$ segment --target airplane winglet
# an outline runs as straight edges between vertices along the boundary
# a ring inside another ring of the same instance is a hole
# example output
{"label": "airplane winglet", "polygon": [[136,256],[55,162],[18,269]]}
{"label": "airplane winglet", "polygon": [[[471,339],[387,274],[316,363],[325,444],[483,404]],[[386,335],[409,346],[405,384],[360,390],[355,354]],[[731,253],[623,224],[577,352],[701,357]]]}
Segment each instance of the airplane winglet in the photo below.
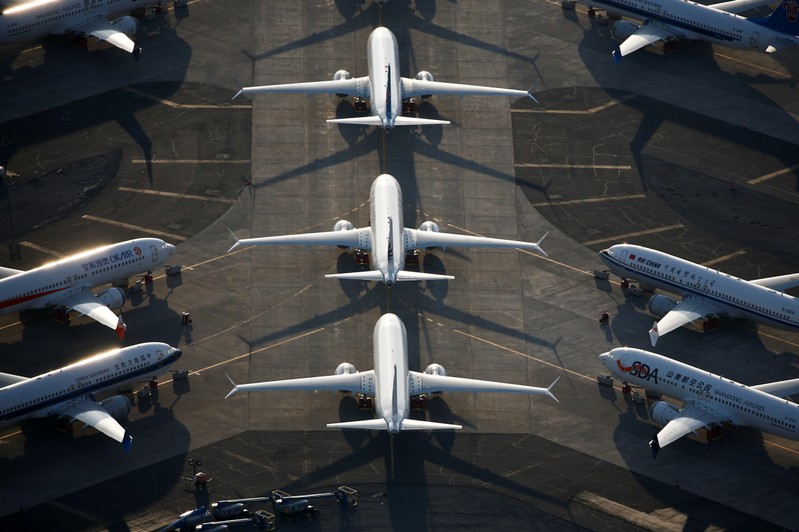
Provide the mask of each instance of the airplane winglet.
{"label": "airplane winglet", "polygon": [[558,403],[559,403],[559,401],[551,391],[552,389],[559,380],[560,376],[559,375],[547,389],[546,394]]}
{"label": "airplane winglet", "polygon": [[614,61],[616,65],[620,64],[622,55],[619,47],[615,48],[612,53]]}
{"label": "airplane winglet", "polygon": [[659,334],[658,329],[657,322],[654,322],[653,327],[650,329],[649,334],[651,342],[653,347],[655,346],[659,338]]}
{"label": "airplane winglet", "polygon": [[243,86],[238,80],[235,76],[231,76],[234,81],[239,88],[239,90],[234,96],[231,100],[231,101],[236,99],[239,96],[244,93],[244,88]]}
{"label": "airplane winglet", "polygon": [[547,237],[549,233],[548,230],[538,241],[536,244],[537,250],[542,254],[548,258],[548,254],[541,248],[541,245]]}
{"label": "airplane winglet", "polygon": [[120,342],[124,340],[125,333],[127,325],[124,322],[121,315],[120,314],[118,323],[116,329],[115,329],[119,338]]}
{"label": "airplane winglet", "polygon": [[229,249],[226,253],[229,253],[235,249],[240,245],[240,241],[232,231],[229,227],[228,230],[233,238],[234,238],[235,242]]}
{"label": "airplane winglet", "polygon": [[660,449],[660,447],[657,436],[657,432],[653,437],[653,438],[650,442],[650,446],[653,458],[657,458],[656,457]]}
{"label": "airplane winglet", "polygon": [[238,392],[238,387],[237,385],[230,376],[226,373],[225,374],[225,375],[233,386],[233,389],[225,396],[225,400],[226,399],[234,395]]}
{"label": "airplane winglet", "polygon": [[533,95],[533,91],[537,85],[537,83],[530,87],[527,92],[527,96],[531,99],[537,104],[541,104],[540,103]]}
{"label": "airplane winglet", "polygon": [[124,452],[126,453],[130,453],[132,448],[132,443],[133,439],[129,432],[129,431],[126,427],[123,437],[122,443]]}

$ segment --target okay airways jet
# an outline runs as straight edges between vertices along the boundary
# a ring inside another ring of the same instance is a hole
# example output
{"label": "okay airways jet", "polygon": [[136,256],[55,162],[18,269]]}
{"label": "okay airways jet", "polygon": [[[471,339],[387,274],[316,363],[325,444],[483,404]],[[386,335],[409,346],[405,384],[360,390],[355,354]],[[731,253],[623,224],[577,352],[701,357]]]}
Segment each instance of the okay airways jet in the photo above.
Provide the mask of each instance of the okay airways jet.
{"label": "okay airways jet", "polygon": [[653,456],[663,447],[696,430],[726,423],[742,426],[747,426],[785,438],[798,440],[797,427],[799,420],[799,405],[786,399],[799,392],[799,378],[751,386],[747,386],[723,377],[651,352],[632,348],[617,348],[599,355],[601,364],[616,377],[624,382],[679,399],[684,403],[681,409],[665,401],[657,401],[650,406],[650,419],[665,427],[654,435],[650,443]]}
{"label": "okay airways jet", "polygon": [[799,274],[793,274],[747,281],[705,266],[645,247],[620,243],[602,251],[598,254],[615,274],[624,279],[630,278],[654,287],[681,294],[682,300],[678,301],[667,296],[653,295],[648,305],[653,314],[663,317],[649,331],[652,346],[656,344],[658,338],[688,323],[722,314],[737,318],[745,318],[785,329],[799,329],[799,299],[784,293],[786,289],[799,286]]}
{"label": "okay airways jet", "polygon": [[26,271],[0,267],[0,313],[5,314],[31,309],[62,308],[86,315],[108,327],[116,330],[121,340],[124,336],[126,326],[121,316],[117,316],[112,310],[124,306],[125,294],[120,288],[111,287],[96,295],[92,292],[93,288],[153,270],[163,264],[175,252],[175,246],[155,238],[140,238],[93,249]]}
{"label": "okay airways jet", "polygon": [[324,93],[363,98],[371,101],[371,116],[326,120],[330,123],[355,124],[380,127],[388,131],[396,126],[448,124],[450,121],[402,116],[402,102],[413,97],[429,97],[435,95],[460,95],[508,96],[518,98],[529,97],[535,100],[529,91],[470,85],[436,82],[428,71],[420,71],[414,79],[400,77],[399,69],[399,57],[397,39],[391,31],[383,27],[378,27],[369,36],[367,46],[368,76],[353,79],[349,72],[342,70],[336,72],[333,80],[313,82],[247,87],[242,88],[234,97],[244,94],[269,93]]}
{"label": "okay airways jet", "polygon": [[226,398],[241,392],[265,391],[328,390],[344,390],[373,397],[377,419],[332,423],[326,425],[330,428],[376,430],[388,430],[393,437],[403,430],[431,430],[462,429],[460,425],[408,419],[410,408],[410,397],[422,394],[444,392],[468,392],[477,393],[490,392],[535,395],[546,395],[557,401],[551,391],[558,378],[547,388],[447,376],[444,368],[438,364],[430,364],[423,373],[408,370],[407,332],[403,323],[395,314],[387,313],[380,317],[373,331],[373,348],[374,370],[360,372],[351,364],[345,362],[338,366],[334,375],[237,385],[228,377],[234,387]]}
{"label": "okay airways jet", "polygon": [[729,47],[772,53],[799,44],[799,23],[797,19],[799,4],[796,0],[784,0],[767,18],[747,18],[735,14],[757,7],[765,5],[770,1],[736,0],[708,5],[703,5],[687,0],[585,0],[586,4],[645,21],[641,26],[627,21],[617,21],[612,30],[614,37],[624,42],[612,52],[617,64],[622,57],[656,42],[676,39],[701,40]]}
{"label": "okay airways jet", "polygon": [[369,251],[372,270],[325,275],[329,278],[349,279],[369,281],[381,281],[390,287],[397,281],[446,280],[455,278],[453,276],[420,272],[404,271],[405,253],[416,249],[453,246],[501,248],[516,248],[533,250],[545,255],[540,246],[546,235],[537,243],[445,233],[440,233],[437,224],[431,221],[424,222],[418,230],[403,227],[402,191],[395,177],[383,173],[375,179],[371,187],[370,198],[370,227],[356,229],[348,220],[339,220],[332,231],[245,239],[237,240],[228,253],[240,246],[291,245],[331,245]]}
{"label": "okay airways jet", "polygon": [[[135,41],[138,24],[133,16],[118,16],[148,5],[146,0],[36,0],[11,2],[7,0],[0,0],[0,44],[30,41],[49,35],[66,34],[89,35],[109,43],[129,53],[138,54],[140,50]],[[118,17],[110,21],[108,17]]]}

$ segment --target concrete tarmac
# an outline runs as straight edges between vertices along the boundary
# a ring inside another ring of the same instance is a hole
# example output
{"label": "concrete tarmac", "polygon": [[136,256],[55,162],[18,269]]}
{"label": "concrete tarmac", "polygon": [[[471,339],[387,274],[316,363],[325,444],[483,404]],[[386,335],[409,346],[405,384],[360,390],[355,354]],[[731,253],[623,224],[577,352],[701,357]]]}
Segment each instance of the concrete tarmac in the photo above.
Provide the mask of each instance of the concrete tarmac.
{"label": "concrete tarmac", "polygon": [[[389,3],[381,10],[371,3],[328,2],[321,4],[199,1],[144,25],[140,62],[101,45],[82,51],[53,38],[41,48],[1,47],[4,136],[11,138],[12,208],[22,260],[3,260],[3,266],[27,268],[84,246],[160,232],[177,245],[184,272],[177,278],[158,275],[152,288],[122,308],[129,327],[125,343],[164,340],[185,350],[180,364],[192,370],[188,383],[162,379],[157,398],[138,401],[129,418],[136,445],[128,457],[109,439],[87,430],[62,435],[48,420],[5,429],[0,457],[7,479],[0,491],[0,510],[8,527],[60,523],[68,529],[153,530],[196,504],[237,496],[258,496],[277,488],[302,493],[348,484],[361,491],[365,504],[353,515],[325,506],[321,521],[300,528],[450,528],[472,526],[615,529],[622,528],[794,528],[797,520],[795,467],[799,443],[730,427],[718,441],[684,437],[651,459],[647,443],[654,429],[645,410],[615,389],[597,386],[598,354],[621,344],[646,348],[652,319],[643,300],[591,275],[601,264],[595,251],[623,240],[656,247],[746,278],[799,271],[793,240],[796,217],[794,54],[760,55],[687,43],[671,55],[644,49],[614,67],[606,27],[552,3]],[[328,431],[324,423],[371,416],[337,394],[244,394],[222,401],[230,387],[225,372],[240,383],[328,374],[343,360],[371,370],[373,325],[388,310],[401,316],[408,330],[411,369],[421,370],[434,361],[453,375],[545,386],[558,377],[558,400],[484,394],[444,396],[420,416],[465,425],[460,433],[402,434],[395,440],[394,468],[385,434]],[[232,230],[240,237],[328,230],[343,217],[359,227],[368,224],[368,190],[381,172],[394,174],[402,186],[408,228],[433,219],[442,230],[535,241],[550,230],[544,247],[551,258],[508,250],[437,250],[422,257],[420,270],[455,275],[451,283],[404,283],[389,291],[382,285],[326,280],[323,274],[358,269],[351,255],[334,248],[260,248],[225,254]],[[232,74],[244,85],[327,79],[340,68],[364,76],[366,38],[381,21],[397,35],[403,76],[429,69],[437,80],[525,88],[536,82],[540,106],[498,98],[436,98],[417,107],[420,116],[450,119],[453,125],[391,131],[325,124],[325,118],[353,115],[352,105],[335,97],[294,95],[229,102],[236,89]],[[796,377],[797,334],[728,320],[712,334],[685,327],[661,339],[656,351],[750,385]],[[38,315],[0,317],[0,358],[3,372],[36,375],[116,343],[113,331],[81,318],[68,328]],[[215,479],[212,494],[184,488],[188,459],[197,457]],[[191,309],[194,327],[181,327],[179,314]],[[596,323],[603,307],[612,313],[609,328]]]}

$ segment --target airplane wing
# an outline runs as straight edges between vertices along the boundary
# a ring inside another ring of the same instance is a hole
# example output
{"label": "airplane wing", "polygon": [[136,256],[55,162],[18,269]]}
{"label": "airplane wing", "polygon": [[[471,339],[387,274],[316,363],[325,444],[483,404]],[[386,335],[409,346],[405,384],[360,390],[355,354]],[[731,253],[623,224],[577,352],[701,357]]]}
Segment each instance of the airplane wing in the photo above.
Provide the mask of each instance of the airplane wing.
{"label": "airplane wing", "polygon": [[368,77],[354,78],[337,80],[270,85],[246,87],[242,87],[234,97],[234,99],[242,94],[273,93],[303,93],[310,94],[314,93],[341,94],[345,94],[349,96],[358,96],[364,98],[370,98],[370,94]]}
{"label": "airplane wing", "polygon": [[24,381],[29,380],[27,377],[20,376],[12,374],[4,373],[0,373],[0,389],[13,384]]}
{"label": "airplane wing", "polygon": [[675,38],[681,36],[670,27],[654,22],[650,21],[639,28],[639,30],[622,42],[618,48],[613,51],[614,59],[616,63],[620,63],[621,57],[634,52],[647,45],[652,44],[660,40],[665,40],[671,37]]}
{"label": "airplane wing", "polygon": [[14,276],[25,272],[22,270],[18,270],[10,268],[2,267],[0,267],[0,279]]}
{"label": "airplane wing", "polygon": [[690,296],[685,298],[679,303],[659,321],[655,323],[649,333],[652,345],[655,346],[659,337],[668,333],[686,324],[710,315],[724,312],[722,308],[718,307],[709,301],[703,298]]}
{"label": "airplane wing", "polygon": [[786,398],[794,395],[799,394],[799,379],[792,379],[788,380],[780,381],[751,386],[749,387],[779,397]]}
{"label": "airplane wing", "polygon": [[782,291],[799,286],[799,274],[789,274],[780,276],[758,279],[749,281],[749,282],[768,288],[779,291]]}
{"label": "airplane wing", "polygon": [[110,308],[100,302],[88,287],[84,286],[78,291],[70,294],[56,303],[62,305],[83,315],[88,316],[93,319],[112,329],[116,330],[121,339],[123,339],[126,326],[121,316],[117,316]]}
{"label": "airplane wing", "polygon": [[225,398],[229,398],[239,392],[266,391],[293,391],[302,390],[306,391],[325,390],[345,390],[355,393],[374,394],[374,370],[369,371],[316,377],[283,380],[237,385],[228,375],[228,379],[234,387]]}
{"label": "airplane wing", "polygon": [[676,418],[671,421],[658,432],[650,443],[654,458],[660,449],[682,437],[701,428],[710,426],[711,424],[730,421],[727,418],[720,416],[705,408],[699,403],[692,401],[686,401],[685,405],[680,411]]}
{"label": "airplane wing", "polygon": [[232,251],[240,246],[261,245],[331,245],[351,247],[369,251],[371,247],[371,228],[367,228],[311,233],[244,239],[238,240],[228,251]]}
{"label": "airplane wing", "polygon": [[536,243],[458,234],[427,231],[405,228],[405,251],[433,247],[447,247],[451,246],[468,247],[511,248],[516,248],[533,250],[547,256],[540,245],[549,233],[546,234]]}
{"label": "airplane wing", "polygon": [[533,97],[528,91],[482,86],[440,82],[407,78],[402,77],[402,99],[432,95],[457,95],[461,96],[472,95],[499,96],[506,96],[518,98]]}
{"label": "airplane wing", "polygon": [[480,393],[489,392],[537,395],[547,395],[557,402],[559,402],[551,391],[559,378],[554,381],[548,388],[534,387],[522,385],[440,375],[434,375],[412,371],[409,371],[409,379],[410,395],[439,392],[463,392]]}
{"label": "airplane wing", "polygon": [[69,27],[69,31],[91,35],[96,38],[103,40],[129,53],[134,53],[136,50],[136,45],[134,41],[124,33],[120,31],[108,20],[102,16],[97,16],[78,25]]}
{"label": "airplane wing", "polygon": [[132,441],[132,438],[122,426],[96,402],[85,396],[82,400],[65,404],[57,405],[47,413],[51,415],[67,416],[74,420],[78,420],[94,428],[115,440],[122,443],[128,452]]}
{"label": "airplane wing", "polygon": [[773,0],[733,0],[729,1],[707,5],[707,7],[735,14],[767,5],[773,3]]}

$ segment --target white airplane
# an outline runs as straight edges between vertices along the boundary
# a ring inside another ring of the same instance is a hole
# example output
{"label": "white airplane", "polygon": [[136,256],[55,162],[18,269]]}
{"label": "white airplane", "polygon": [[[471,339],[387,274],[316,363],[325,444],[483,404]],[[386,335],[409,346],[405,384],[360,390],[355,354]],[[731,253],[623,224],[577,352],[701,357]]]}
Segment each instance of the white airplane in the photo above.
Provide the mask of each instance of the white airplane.
{"label": "white airplane", "polygon": [[665,428],[655,434],[650,444],[654,457],[659,449],[688,434],[702,428],[710,428],[726,423],[742,426],[747,426],[793,440],[799,439],[796,428],[799,421],[799,404],[790,401],[786,398],[799,392],[799,379],[780,381],[753,386],[748,386],[651,352],[632,348],[617,348],[598,356],[604,367],[623,382],[677,398],[683,402],[683,407],[679,409],[667,401],[657,401],[650,406],[650,418]]}
{"label": "white airplane", "polygon": [[420,71],[414,79],[400,77],[398,45],[394,34],[386,28],[378,27],[369,36],[367,46],[368,76],[353,79],[350,73],[344,70],[337,71],[331,81],[326,81],[247,87],[242,88],[234,97],[244,94],[267,93],[323,93],[357,97],[371,100],[371,116],[327,120],[327,122],[376,126],[389,130],[396,126],[449,124],[449,121],[402,116],[402,102],[413,97],[427,98],[433,95],[469,95],[529,97],[535,100],[530,91],[525,91],[481,86],[436,82],[428,71]]}
{"label": "white airplane", "polygon": [[98,294],[92,292],[93,288],[145,272],[150,272],[163,264],[175,252],[175,246],[156,238],[140,238],[88,250],[27,271],[0,267],[0,315],[19,311],[52,307],[75,311],[88,316],[108,327],[116,330],[122,341],[126,326],[121,316],[117,316],[112,310],[121,308],[125,301],[124,291],[115,287],[109,288]]}
{"label": "white airplane", "polygon": [[601,251],[599,255],[615,274],[624,279],[630,278],[654,287],[681,294],[683,298],[680,302],[667,296],[653,295],[648,304],[650,311],[661,319],[657,321],[649,332],[652,345],[656,344],[658,338],[690,322],[723,314],[736,318],[746,318],[782,328],[799,329],[799,300],[782,291],[799,285],[799,274],[793,274],[747,281],[705,266],[645,247],[627,244],[620,244]]}
{"label": "white airplane", "polygon": [[129,451],[133,439],[126,430],[115,419],[124,417],[130,412],[130,403],[125,395],[116,395],[99,402],[94,399],[95,394],[123,389],[125,385],[135,381],[152,380],[167,372],[170,366],[180,358],[183,352],[164,343],[151,342],[112,350],[89,357],[68,366],[31,378],[4,373],[0,374],[0,426],[14,425],[26,419],[60,416],[83,422],[119,442]]}
{"label": "white airplane", "polygon": [[0,0],[0,7],[4,7],[0,15],[0,44],[30,41],[49,35],[66,34],[89,35],[107,42],[137,56],[140,50],[135,40],[138,24],[133,16],[118,16],[156,2],[149,0],[43,0],[16,1]]}
{"label": "white airplane", "polygon": [[612,53],[617,64],[622,57],[658,41],[670,42],[678,39],[701,40],[729,47],[754,50],[770,53],[799,44],[799,25],[797,21],[797,4],[792,1],[781,2],[767,18],[747,18],[735,14],[770,3],[771,0],[734,0],[708,5],[704,5],[686,0],[585,0],[585,4],[645,21],[641,26],[627,21],[617,21],[612,28],[613,36],[623,42]]}
{"label": "white airplane", "polygon": [[334,375],[238,385],[228,376],[234,387],[226,398],[240,392],[262,391],[331,390],[345,390],[374,397],[375,411],[379,417],[375,419],[326,424],[331,428],[378,430],[388,430],[393,437],[402,430],[421,430],[462,429],[459,425],[408,419],[410,407],[410,397],[430,393],[462,391],[476,393],[491,392],[535,395],[539,394],[546,395],[557,401],[551,390],[558,378],[547,388],[537,387],[447,376],[443,367],[437,364],[430,364],[423,373],[409,371],[406,329],[402,321],[394,314],[386,313],[378,320],[373,333],[374,370],[359,373],[352,364],[344,362],[337,367]]}
{"label": "white airplane", "polygon": [[237,240],[228,252],[242,245],[335,245],[369,251],[372,270],[325,275],[329,278],[352,279],[370,281],[382,281],[389,287],[398,281],[442,280],[455,278],[449,275],[404,271],[405,253],[416,249],[453,246],[476,247],[504,247],[530,249],[546,255],[540,246],[547,234],[536,243],[454,234],[439,233],[438,225],[431,221],[424,222],[418,230],[403,227],[402,191],[396,179],[387,174],[382,174],[375,179],[371,187],[370,198],[370,227],[356,229],[348,220],[338,220],[333,231],[246,239]]}

